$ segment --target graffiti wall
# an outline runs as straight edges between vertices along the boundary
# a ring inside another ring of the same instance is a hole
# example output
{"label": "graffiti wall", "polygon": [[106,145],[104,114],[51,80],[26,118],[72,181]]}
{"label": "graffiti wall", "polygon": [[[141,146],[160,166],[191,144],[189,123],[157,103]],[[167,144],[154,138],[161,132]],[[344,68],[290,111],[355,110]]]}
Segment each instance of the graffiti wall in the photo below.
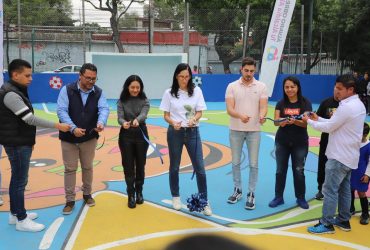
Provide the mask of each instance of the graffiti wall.
{"label": "graffiti wall", "polygon": [[[6,54],[8,49],[9,56],[9,61],[19,57],[19,49],[21,52],[22,58],[32,63],[35,72],[40,72],[53,70],[65,65],[73,64],[75,65],[79,65],[83,64],[84,60],[83,53],[83,43],[48,42],[34,42],[32,51],[32,42],[25,41],[19,46],[17,42],[11,41],[8,48],[4,42],[4,65],[8,65]],[[114,52],[114,46],[111,44],[94,44],[94,50],[101,50],[105,51]]]}

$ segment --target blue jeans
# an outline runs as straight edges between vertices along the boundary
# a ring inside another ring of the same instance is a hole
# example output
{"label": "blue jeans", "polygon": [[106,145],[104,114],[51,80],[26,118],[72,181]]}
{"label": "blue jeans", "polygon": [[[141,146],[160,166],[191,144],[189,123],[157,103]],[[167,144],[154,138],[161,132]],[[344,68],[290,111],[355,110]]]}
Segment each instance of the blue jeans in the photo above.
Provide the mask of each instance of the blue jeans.
{"label": "blue jeans", "polygon": [[248,188],[249,192],[255,192],[258,176],[258,158],[260,143],[260,131],[249,131],[251,132],[230,130],[229,133],[230,144],[232,155],[232,169],[234,186],[242,191],[241,176],[241,156],[243,147],[243,143],[245,142],[248,150],[249,164],[250,169],[249,174],[249,186]]}
{"label": "blue jeans", "polygon": [[169,149],[170,164],[169,173],[169,178],[171,194],[174,197],[179,197],[179,169],[180,165],[183,146],[185,145],[192,163],[196,175],[198,190],[199,193],[204,195],[204,198],[207,199],[207,189],[206,176],[203,158],[202,145],[198,127],[190,128],[182,128],[179,130],[175,130],[173,126],[169,126],[167,132],[167,141]]}
{"label": "blue jeans", "polygon": [[275,151],[277,167],[276,174],[275,193],[275,197],[282,197],[285,189],[287,172],[289,159],[291,156],[293,176],[294,183],[295,195],[297,199],[305,199],[305,181],[304,168],[306,157],[308,153],[308,144],[297,145],[289,144],[284,144],[277,142],[275,142],[276,151]]}
{"label": "blue jeans", "polygon": [[337,205],[338,203],[338,217],[337,217],[340,222],[345,221],[349,221],[351,217],[350,211],[351,201],[350,179],[351,177],[351,169],[338,161],[334,159],[328,159],[325,170],[325,179],[322,191],[324,195],[324,199],[322,211],[323,215],[321,219],[321,223],[325,225],[329,225],[334,223],[334,218],[336,211]]}
{"label": "blue jeans", "polygon": [[11,166],[11,177],[9,189],[10,205],[10,213],[17,215],[18,220],[24,220],[27,216],[26,211],[24,203],[24,196],[25,188],[28,182],[28,176],[30,160],[32,152],[32,146],[4,146],[6,152]]}

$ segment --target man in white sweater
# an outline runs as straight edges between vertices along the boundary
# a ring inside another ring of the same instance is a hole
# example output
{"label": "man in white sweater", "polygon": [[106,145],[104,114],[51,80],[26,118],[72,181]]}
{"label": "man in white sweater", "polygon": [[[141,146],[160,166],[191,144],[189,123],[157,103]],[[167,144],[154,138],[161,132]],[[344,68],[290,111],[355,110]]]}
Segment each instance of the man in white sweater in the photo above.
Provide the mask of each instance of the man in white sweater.
{"label": "man in white sweater", "polygon": [[[351,169],[357,169],[358,165],[363,127],[366,115],[366,110],[355,91],[355,78],[351,75],[343,75],[336,79],[335,91],[340,101],[339,106],[336,111],[330,119],[326,119],[319,117],[315,114],[310,115],[310,117],[304,116],[303,119],[307,121],[313,128],[321,132],[329,133],[329,139],[326,154],[328,160],[326,164],[325,181],[323,185],[324,203],[323,201],[322,217],[319,222],[314,226],[308,227],[308,232],[315,234],[335,233],[333,225],[345,231],[350,231],[351,227],[349,221],[351,216],[350,211],[351,194],[350,189]],[[338,203],[338,216],[334,218],[336,211]]]}

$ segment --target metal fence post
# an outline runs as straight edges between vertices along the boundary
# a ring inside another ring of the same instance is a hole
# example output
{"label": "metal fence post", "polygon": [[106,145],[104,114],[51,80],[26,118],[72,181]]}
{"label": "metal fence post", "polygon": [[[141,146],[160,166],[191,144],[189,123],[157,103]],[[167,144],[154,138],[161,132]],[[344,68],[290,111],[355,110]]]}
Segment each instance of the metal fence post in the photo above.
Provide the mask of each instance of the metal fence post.
{"label": "metal fence post", "polygon": [[82,0],[82,13],[83,25],[82,23],[83,27],[83,60],[85,64],[86,62],[86,36],[85,38],[86,34],[85,19],[85,2],[86,1]]}
{"label": "metal fence post", "polygon": [[303,62],[304,64],[303,59],[303,55],[304,39],[304,5],[301,5],[301,74],[303,74],[303,65],[304,67]]}
{"label": "metal fence post", "polygon": [[244,27],[243,38],[243,58],[245,58],[246,54],[246,52],[248,44],[247,41],[248,43],[248,36],[249,22],[250,6],[248,3],[245,13],[246,11],[246,18]]}
{"label": "metal fence post", "polygon": [[21,43],[22,45],[21,34],[21,11],[20,0],[18,0],[17,3],[17,8],[18,24],[18,45],[19,47],[18,51],[19,55],[19,59],[23,58],[22,57],[22,53],[21,48],[22,48]]}
{"label": "metal fence post", "polygon": [[31,39],[31,44],[32,60],[32,71],[33,73],[35,68],[34,61],[34,57],[35,59],[34,52],[35,36],[35,30],[36,29],[32,28]]}
{"label": "metal fence post", "polygon": [[189,4],[187,0],[185,0],[185,5],[184,22],[184,27],[183,44],[183,52],[188,54],[188,63],[189,61]]}

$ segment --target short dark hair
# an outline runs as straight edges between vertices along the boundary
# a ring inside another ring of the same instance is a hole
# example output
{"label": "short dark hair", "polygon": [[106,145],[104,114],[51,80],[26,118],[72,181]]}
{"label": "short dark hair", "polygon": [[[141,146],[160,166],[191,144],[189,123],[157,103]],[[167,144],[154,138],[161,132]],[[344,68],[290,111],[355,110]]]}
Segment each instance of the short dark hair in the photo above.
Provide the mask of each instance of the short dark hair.
{"label": "short dark hair", "polygon": [[31,64],[29,62],[22,59],[14,59],[8,66],[8,73],[10,78],[12,78],[12,73],[16,71],[18,72],[22,72],[24,69],[25,68],[32,68]]}
{"label": "short dark hair", "polygon": [[83,64],[80,70],[80,74],[84,74],[86,70],[90,70],[96,72],[97,72],[97,68],[94,64],[90,63],[87,63]]}
{"label": "short dark hair", "polygon": [[242,67],[244,67],[246,65],[251,65],[256,66],[256,61],[251,57],[245,57],[242,61]]}
{"label": "short dark hair", "polygon": [[356,81],[357,81],[355,77],[351,74],[347,74],[339,76],[336,79],[336,83],[342,83],[343,86],[347,89],[353,87],[355,92],[356,90]]}
{"label": "short dark hair", "polygon": [[369,134],[370,130],[370,128],[368,124],[366,123],[364,123],[363,134],[365,136],[367,136]]}

